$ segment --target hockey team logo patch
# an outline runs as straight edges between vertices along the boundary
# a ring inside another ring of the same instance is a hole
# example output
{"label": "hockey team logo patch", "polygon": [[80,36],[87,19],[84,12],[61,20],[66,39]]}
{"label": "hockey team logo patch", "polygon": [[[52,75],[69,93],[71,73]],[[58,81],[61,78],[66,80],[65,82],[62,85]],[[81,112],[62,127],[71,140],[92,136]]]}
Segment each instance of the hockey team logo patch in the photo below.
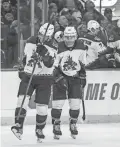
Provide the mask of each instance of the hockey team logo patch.
{"label": "hockey team logo patch", "polygon": [[66,62],[64,62],[63,69],[65,71],[72,70],[76,70],[77,63],[75,63],[72,59],[72,57],[68,56],[68,58]]}
{"label": "hockey team logo patch", "polygon": [[80,66],[79,63],[75,62],[72,57],[73,56],[68,55],[70,56],[66,56],[62,58],[61,63],[61,68],[64,74],[69,76],[73,76],[77,74],[76,73],[80,70]]}

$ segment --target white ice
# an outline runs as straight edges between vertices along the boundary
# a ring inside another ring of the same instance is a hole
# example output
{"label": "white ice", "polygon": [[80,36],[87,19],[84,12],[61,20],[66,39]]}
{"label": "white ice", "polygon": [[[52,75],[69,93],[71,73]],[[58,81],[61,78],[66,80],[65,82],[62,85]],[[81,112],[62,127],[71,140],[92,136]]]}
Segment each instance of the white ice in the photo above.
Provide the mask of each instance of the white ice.
{"label": "white ice", "polygon": [[46,129],[45,127],[44,133],[46,137],[43,142],[44,143],[37,143],[35,133],[35,126],[31,125],[27,126],[26,124],[24,127],[24,133],[22,139],[23,140],[18,140],[13,134],[10,129],[11,126],[2,126],[1,129],[1,147],[120,147],[120,123],[116,123],[112,124],[79,124],[78,126],[79,134],[76,139],[72,139],[70,136],[69,128],[68,125],[63,125],[62,123],[61,127],[63,134],[60,140],[54,140],[53,138],[52,129],[52,125],[47,124]]}

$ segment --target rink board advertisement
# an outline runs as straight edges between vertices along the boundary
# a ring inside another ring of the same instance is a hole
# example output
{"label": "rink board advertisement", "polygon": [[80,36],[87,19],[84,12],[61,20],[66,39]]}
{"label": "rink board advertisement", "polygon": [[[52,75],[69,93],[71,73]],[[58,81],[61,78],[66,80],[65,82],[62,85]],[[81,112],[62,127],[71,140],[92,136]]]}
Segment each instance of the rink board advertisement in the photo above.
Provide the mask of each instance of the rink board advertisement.
{"label": "rink board advertisement", "polygon": [[[86,108],[86,113],[89,115],[120,115],[120,71],[118,70],[114,70],[116,71],[87,71],[87,84],[85,90],[84,96]],[[2,103],[1,108],[3,110],[14,110],[16,106],[17,100],[17,94],[19,86],[20,80],[18,77],[18,73],[14,71],[9,72],[7,71],[1,73],[1,94],[2,98],[1,103]],[[33,102],[30,104],[32,109],[33,107],[34,109],[34,104]],[[63,108],[66,109],[68,109],[68,107]]]}

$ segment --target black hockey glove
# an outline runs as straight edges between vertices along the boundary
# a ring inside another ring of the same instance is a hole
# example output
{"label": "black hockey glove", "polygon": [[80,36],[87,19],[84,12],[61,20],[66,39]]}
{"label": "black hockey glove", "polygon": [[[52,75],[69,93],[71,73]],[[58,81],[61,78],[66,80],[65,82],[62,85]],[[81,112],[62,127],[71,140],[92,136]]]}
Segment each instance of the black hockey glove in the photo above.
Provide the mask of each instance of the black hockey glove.
{"label": "black hockey glove", "polygon": [[68,89],[68,85],[67,81],[65,77],[62,73],[59,67],[56,67],[54,71],[54,80],[55,80],[54,84],[57,88],[58,86],[60,90],[61,89],[62,91],[66,91],[64,90]]}
{"label": "black hockey glove", "polygon": [[22,63],[20,66],[19,64],[18,71],[18,75],[21,80],[23,79],[24,71],[24,67]]}
{"label": "black hockey glove", "polygon": [[106,50],[105,50],[101,52],[99,52],[98,57],[100,57],[107,54],[113,53],[114,49],[115,48],[107,47]]}
{"label": "black hockey glove", "polygon": [[44,57],[47,52],[48,52],[47,48],[43,45],[37,45],[37,47],[36,52],[42,57]]}
{"label": "black hockey glove", "polygon": [[42,45],[38,45],[37,48],[36,52],[42,57],[42,60],[44,64],[47,68],[51,68],[54,62],[54,57],[50,56],[50,55],[46,47]]}
{"label": "black hockey glove", "polygon": [[46,55],[42,57],[42,60],[44,64],[47,68],[51,68],[53,65],[54,61],[54,57],[50,56],[50,54],[48,52]]}

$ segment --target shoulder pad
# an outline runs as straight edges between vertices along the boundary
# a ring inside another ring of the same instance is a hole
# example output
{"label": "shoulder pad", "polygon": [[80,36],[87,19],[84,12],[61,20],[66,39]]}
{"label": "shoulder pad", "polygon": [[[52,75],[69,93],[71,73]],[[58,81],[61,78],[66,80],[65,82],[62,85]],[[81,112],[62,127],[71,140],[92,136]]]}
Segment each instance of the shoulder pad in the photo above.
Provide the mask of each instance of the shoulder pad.
{"label": "shoulder pad", "polygon": [[27,43],[37,44],[35,43],[37,43],[37,37],[33,36],[32,36],[27,39]]}
{"label": "shoulder pad", "polygon": [[74,49],[86,50],[87,48],[86,47],[84,38],[79,38],[76,42]]}
{"label": "shoulder pad", "polygon": [[102,41],[101,40],[99,37],[95,36],[90,33],[86,33],[88,34],[84,35],[84,38],[86,38],[92,41],[98,42]]}

